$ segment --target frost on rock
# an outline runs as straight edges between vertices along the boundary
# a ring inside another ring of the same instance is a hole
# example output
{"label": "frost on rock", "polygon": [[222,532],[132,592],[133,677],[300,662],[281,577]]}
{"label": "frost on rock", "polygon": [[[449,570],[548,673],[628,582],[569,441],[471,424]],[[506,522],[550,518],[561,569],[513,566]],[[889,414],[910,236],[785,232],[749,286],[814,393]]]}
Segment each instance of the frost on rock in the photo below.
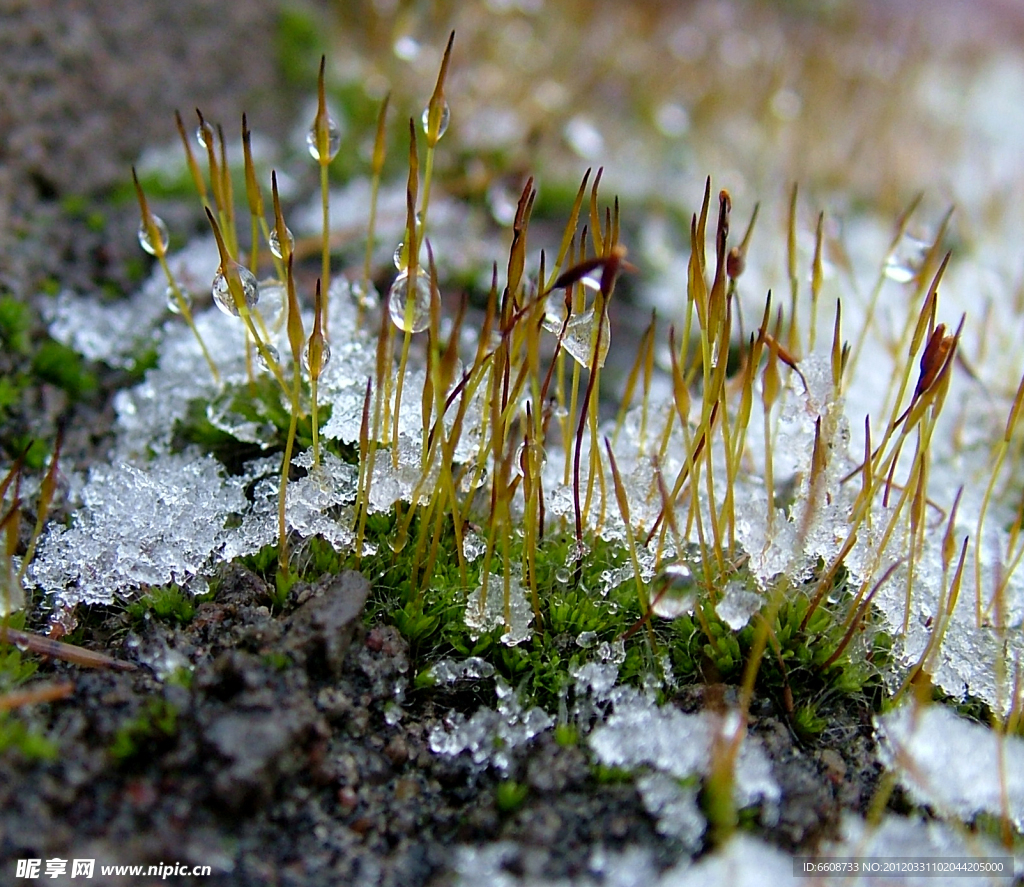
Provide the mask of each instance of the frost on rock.
{"label": "frost on rock", "polygon": [[465,622],[470,631],[472,641],[495,628],[506,627],[501,639],[507,646],[515,646],[533,636],[530,627],[534,614],[518,575],[514,570],[508,581],[508,608],[506,613],[505,580],[502,576],[490,573],[486,585],[481,584],[468,596],[465,614]]}
{"label": "frost on rock", "polygon": [[499,677],[496,681],[497,709],[480,708],[468,719],[460,712],[453,712],[445,718],[443,724],[433,728],[429,735],[429,747],[437,754],[453,757],[468,751],[473,764],[481,768],[492,766],[503,773],[508,771],[513,761],[512,752],[555,724],[554,720],[539,707],[524,709],[518,701],[513,690]]}
{"label": "frost on rock", "polygon": [[227,519],[247,508],[242,479],[225,477],[219,463],[212,457],[188,450],[180,454],[163,456],[145,465],[96,465],[82,493],[83,505],[70,528],[52,525],[28,574],[34,584],[66,603],[109,603],[114,594],[124,594],[143,585],[157,585],[173,582],[181,584],[211,565],[212,558],[221,548],[229,531],[224,529]]}
{"label": "frost on rock", "polygon": [[989,728],[966,720],[943,706],[937,704],[922,708],[906,705],[877,718],[883,762],[899,773],[900,781],[916,801],[927,804],[944,813],[968,822],[980,812],[1001,815],[1004,790],[1010,816],[1019,832],[1024,824],[1024,740],[1014,736],[1003,736]]}

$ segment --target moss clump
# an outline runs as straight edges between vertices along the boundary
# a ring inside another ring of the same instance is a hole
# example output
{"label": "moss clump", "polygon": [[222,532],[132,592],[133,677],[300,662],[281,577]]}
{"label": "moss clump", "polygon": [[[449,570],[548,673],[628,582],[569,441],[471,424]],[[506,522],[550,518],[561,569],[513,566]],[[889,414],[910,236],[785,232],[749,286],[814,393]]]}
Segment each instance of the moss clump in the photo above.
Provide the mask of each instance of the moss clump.
{"label": "moss clump", "polygon": [[126,763],[146,752],[150,752],[166,744],[177,735],[179,709],[164,698],[152,698],[146,701],[137,715],[119,727],[108,750],[112,758],[121,763]]}

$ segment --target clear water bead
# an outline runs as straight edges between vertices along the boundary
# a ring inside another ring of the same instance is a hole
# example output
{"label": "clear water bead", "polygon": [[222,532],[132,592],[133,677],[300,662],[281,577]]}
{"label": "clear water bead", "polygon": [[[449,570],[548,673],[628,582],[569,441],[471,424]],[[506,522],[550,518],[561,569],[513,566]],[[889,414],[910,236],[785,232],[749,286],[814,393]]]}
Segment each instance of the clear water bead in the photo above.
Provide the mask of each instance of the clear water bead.
{"label": "clear water bead", "polygon": [[393,256],[394,265],[399,272],[404,271],[408,264],[405,245],[404,241],[398,243]]}
{"label": "clear water bead", "polygon": [[546,461],[546,454],[543,446],[538,443],[525,444],[525,442],[518,447],[513,467],[516,474],[524,477],[528,476],[535,479],[539,479]]}
{"label": "clear water bead", "polygon": [[[280,356],[278,350],[275,346],[265,343],[264,348],[271,359],[275,364],[279,363]],[[264,355],[264,351],[257,349],[257,356],[259,364],[265,371],[270,371],[270,365]]]}
{"label": "clear water bead", "polygon": [[215,133],[213,127],[209,122],[204,122],[197,126],[196,135],[196,139],[199,145],[205,150],[215,145]]}
{"label": "clear water bead", "polygon": [[175,314],[181,314],[181,302],[183,301],[186,308],[191,311],[193,303],[192,297],[186,290],[179,288],[180,300],[173,287],[168,286],[165,291],[166,304],[169,311]]}
{"label": "clear water bead", "polygon": [[923,265],[931,246],[929,242],[909,234],[904,234],[894,251],[887,256],[884,268],[884,275],[897,283],[908,283],[914,279]]}
{"label": "clear water bead", "polygon": [[422,269],[417,269],[415,282],[410,282],[407,270],[403,271],[395,280],[389,293],[389,310],[392,321],[402,332],[417,333],[423,331],[429,326],[431,289],[429,275]]}
{"label": "clear water bead", "polygon": [[[340,149],[341,143],[341,133],[338,125],[332,116],[327,115],[327,131],[328,141],[327,146],[328,152],[327,161],[333,160]],[[312,158],[318,162],[322,162],[318,144],[316,123],[308,131],[306,138],[307,147]]]}
{"label": "clear water bead", "polygon": [[677,562],[665,566],[653,581],[651,591],[652,596],[651,607],[655,614],[666,619],[673,619],[692,612],[697,596],[697,583],[690,568],[685,563]]}
{"label": "clear water bead", "polygon": [[[447,101],[442,99],[439,124],[437,135],[438,140],[444,135],[450,123],[450,107]],[[430,104],[423,110],[421,118],[422,125],[425,133],[430,137]]]}
{"label": "clear water bead", "polygon": [[[321,374],[330,361],[331,353],[330,344],[324,339],[322,345],[319,371]],[[308,341],[306,347],[303,352],[302,359],[303,366],[307,372],[311,373],[310,358],[310,350]]]}
{"label": "clear water bead", "polygon": [[145,252],[154,256],[165,253],[169,243],[169,235],[167,227],[163,220],[155,214],[151,214],[150,217],[159,238],[159,244],[154,244],[151,238],[149,229],[144,220],[141,222],[138,231],[138,237],[140,245]]}
{"label": "clear water bead", "polygon": [[[211,289],[214,300],[218,308],[224,313],[230,316],[239,316],[239,311],[230,289],[228,277],[222,267],[215,276]],[[254,309],[259,299],[259,290],[256,278],[248,269],[237,263],[232,262],[228,270],[227,274],[237,275],[246,305],[250,311]]]}
{"label": "clear water bead", "polygon": [[[276,227],[271,232],[268,241],[269,248],[272,254],[276,257],[283,260],[285,257],[285,251],[282,246]],[[289,228],[285,227],[285,241],[288,253],[291,253],[294,247],[294,238],[292,233]]]}

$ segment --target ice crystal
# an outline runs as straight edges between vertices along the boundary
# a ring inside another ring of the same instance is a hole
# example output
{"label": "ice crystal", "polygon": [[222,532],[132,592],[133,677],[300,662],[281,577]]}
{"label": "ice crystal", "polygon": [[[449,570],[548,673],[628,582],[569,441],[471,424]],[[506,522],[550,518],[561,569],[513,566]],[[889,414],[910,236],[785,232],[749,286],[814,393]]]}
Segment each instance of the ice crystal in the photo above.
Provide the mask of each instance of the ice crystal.
{"label": "ice crystal", "polygon": [[443,724],[431,729],[429,736],[429,746],[435,753],[451,757],[468,752],[473,765],[480,767],[492,766],[501,772],[507,772],[513,763],[513,751],[527,743],[537,735],[553,726],[554,720],[540,708],[524,709],[509,686],[500,677],[495,680],[499,704],[496,709],[481,708],[468,719],[460,712],[453,712],[446,717]]}
{"label": "ice crystal", "polygon": [[460,680],[473,680],[491,677],[495,672],[494,665],[478,657],[469,657],[460,661],[446,659],[438,660],[428,671],[429,676],[438,684],[450,684]]}
{"label": "ice crystal", "polygon": [[483,583],[470,594],[466,604],[465,621],[472,639],[476,640],[480,635],[498,627],[505,626],[501,641],[508,646],[515,646],[531,637],[532,633],[529,627],[534,615],[519,577],[514,573],[508,579],[508,604],[506,613],[505,580],[501,575],[491,573],[485,587]]}
{"label": "ice crystal", "polygon": [[[887,815],[877,827],[873,827],[854,814],[846,813],[840,823],[841,841],[822,846],[820,853],[824,856],[916,857],[935,858],[951,857],[983,859],[1008,855],[1006,851],[988,840],[954,825],[948,825],[939,821]],[[917,879],[907,879],[898,883],[947,884],[951,887],[963,883],[962,874],[944,878],[935,876]],[[995,877],[985,880],[987,884],[1008,886],[1015,881],[1011,875],[1004,878]],[[1019,857],[1014,860],[1015,871],[1020,871],[1021,861]]]}
{"label": "ice crystal", "polygon": [[212,457],[190,450],[142,465],[95,465],[83,493],[83,507],[70,528],[55,525],[50,529],[28,574],[35,585],[60,597],[64,602],[109,603],[113,594],[125,594],[141,586],[177,582],[181,584],[210,565],[230,532],[224,528],[227,519],[247,508],[242,479],[225,477],[221,465]]}
{"label": "ice crystal", "polygon": [[761,595],[747,590],[743,583],[738,581],[732,581],[727,585],[725,594],[715,607],[716,614],[734,631],[738,631],[745,627],[751,618],[760,608],[763,602]]}
{"label": "ice crystal", "polygon": [[724,846],[717,851],[702,858],[691,867],[685,863],[665,873],[659,883],[661,887],[783,887],[794,884],[793,859],[782,851],[768,845],[753,837],[741,833],[736,835]]}
{"label": "ice crystal", "polygon": [[[178,327],[179,322],[161,332],[159,324],[166,316],[166,300],[167,281],[163,271],[157,268],[141,289],[125,303],[106,303],[97,298],[82,296],[66,290],[59,293],[55,301],[44,301],[44,317],[48,322],[50,335],[55,339],[72,347],[89,360],[101,360],[113,367],[133,368],[136,355]],[[168,258],[169,268],[185,293],[200,292],[215,273],[218,262],[215,244],[212,239],[196,240],[183,250]],[[201,364],[202,358],[197,349],[198,363],[193,361],[193,368]]]}

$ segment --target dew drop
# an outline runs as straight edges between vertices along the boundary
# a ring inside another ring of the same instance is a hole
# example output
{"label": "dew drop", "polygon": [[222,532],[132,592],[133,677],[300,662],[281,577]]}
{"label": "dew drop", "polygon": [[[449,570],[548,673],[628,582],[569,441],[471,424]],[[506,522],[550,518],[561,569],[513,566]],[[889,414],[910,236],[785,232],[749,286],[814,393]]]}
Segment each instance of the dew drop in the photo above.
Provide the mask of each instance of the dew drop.
{"label": "dew drop", "polygon": [[398,244],[395,250],[393,259],[397,271],[404,271],[408,263],[404,241]]}
{"label": "dew drop", "polygon": [[[230,316],[239,316],[239,311],[231,292],[228,277],[222,267],[215,276],[211,289],[214,300],[218,308],[224,313]],[[247,308],[251,311],[258,304],[259,294],[258,284],[254,275],[246,268],[238,263],[232,262],[226,273],[236,275],[240,283]]]}
{"label": "dew drop", "polygon": [[697,582],[690,569],[685,563],[678,562],[667,565],[655,578],[652,584],[652,609],[655,614],[666,619],[673,619],[692,612],[697,596]]}
{"label": "dew drop", "polygon": [[555,570],[555,578],[556,582],[563,586],[568,585],[571,579],[571,574],[569,569],[565,567],[561,567]]}
{"label": "dew drop", "polygon": [[583,631],[576,637],[576,643],[580,648],[587,649],[594,646],[597,642],[598,637],[596,632],[592,631]]}
{"label": "dew drop", "polygon": [[546,460],[546,454],[543,446],[538,443],[525,444],[525,442],[519,446],[515,457],[514,470],[520,476],[527,477],[527,470],[532,478],[539,479]]}
{"label": "dew drop", "polygon": [[[276,257],[283,260],[286,252],[283,248],[276,228],[271,231],[268,241],[269,248],[272,254]],[[289,228],[285,227],[285,241],[288,254],[293,250],[294,244],[294,238],[292,233]]]}
{"label": "dew drop", "polygon": [[406,545],[408,540],[408,532],[402,532],[401,525],[397,525],[386,538],[387,545],[393,553],[400,553]]}
{"label": "dew drop", "polygon": [[463,493],[471,493],[483,486],[486,480],[487,475],[484,469],[474,465],[470,465],[464,471],[459,485],[460,489]]}
{"label": "dew drop", "polygon": [[[440,111],[440,116],[439,125],[436,138],[440,139],[445,134],[450,122],[450,107],[447,101],[443,99]],[[422,111],[421,121],[425,133],[430,137],[430,107],[429,105]]]}
{"label": "dew drop", "polygon": [[163,220],[155,214],[151,214],[151,219],[159,238],[159,244],[154,244],[150,236],[150,231],[145,222],[141,222],[138,231],[138,237],[140,245],[145,252],[154,256],[165,253],[169,243],[169,235],[167,227]]}
{"label": "dew drop", "polygon": [[197,126],[196,135],[196,139],[199,145],[205,150],[215,145],[215,133],[213,127],[209,122],[204,122]]}
{"label": "dew drop", "polygon": [[[341,134],[339,126],[332,116],[327,115],[327,161],[333,160],[340,149],[341,143]],[[307,147],[312,158],[320,163],[321,159],[317,136],[317,129],[315,123],[307,133],[306,139]]]}
{"label": "dew drop", "polygon": [[907,283],[913,280],[921,269],[931,245],[926,241],[905,233],[896,248],[887,256],[884,268],[884,273],[886,277],[898,283]]}
{"label": "dew drop", "polygon": [[[321,356],[319,370],[321,374],[330,361],[331,351],[329,343],[324,339],[322,343]],[[309,343],[308,342],[303,352],[302,359],[303,366],[307,372],[311,372],[309,352],[310,353]]]}
{"label": "dew drop", "polygon": [[[265,342],[264,347],[266,351],[275,364],[279,363],[280,356],[277,348]],[[257,349],[257,356],[259,364],[264,370],[270,371],[271,367],[264,356],[264,351]]]}
{"label": "dew drop", "polygon": [[410,283],[407,271],[403,271],[395,280],[389,293],[389,310],[392,321],[403,332],[415,333],[423,331],[429,326],[431,289],[429,275],[422,269],[417,269],[415,283]]}
{"label": "dew drop", "polygon": [[[165,293],[166,303],[169,311],[175,314],[181,314],[181,305],[173,287],[167,286]],[[179,287],[179,291],[186,308],[191,311],[193,303],[191,295],[185,290]]]}

